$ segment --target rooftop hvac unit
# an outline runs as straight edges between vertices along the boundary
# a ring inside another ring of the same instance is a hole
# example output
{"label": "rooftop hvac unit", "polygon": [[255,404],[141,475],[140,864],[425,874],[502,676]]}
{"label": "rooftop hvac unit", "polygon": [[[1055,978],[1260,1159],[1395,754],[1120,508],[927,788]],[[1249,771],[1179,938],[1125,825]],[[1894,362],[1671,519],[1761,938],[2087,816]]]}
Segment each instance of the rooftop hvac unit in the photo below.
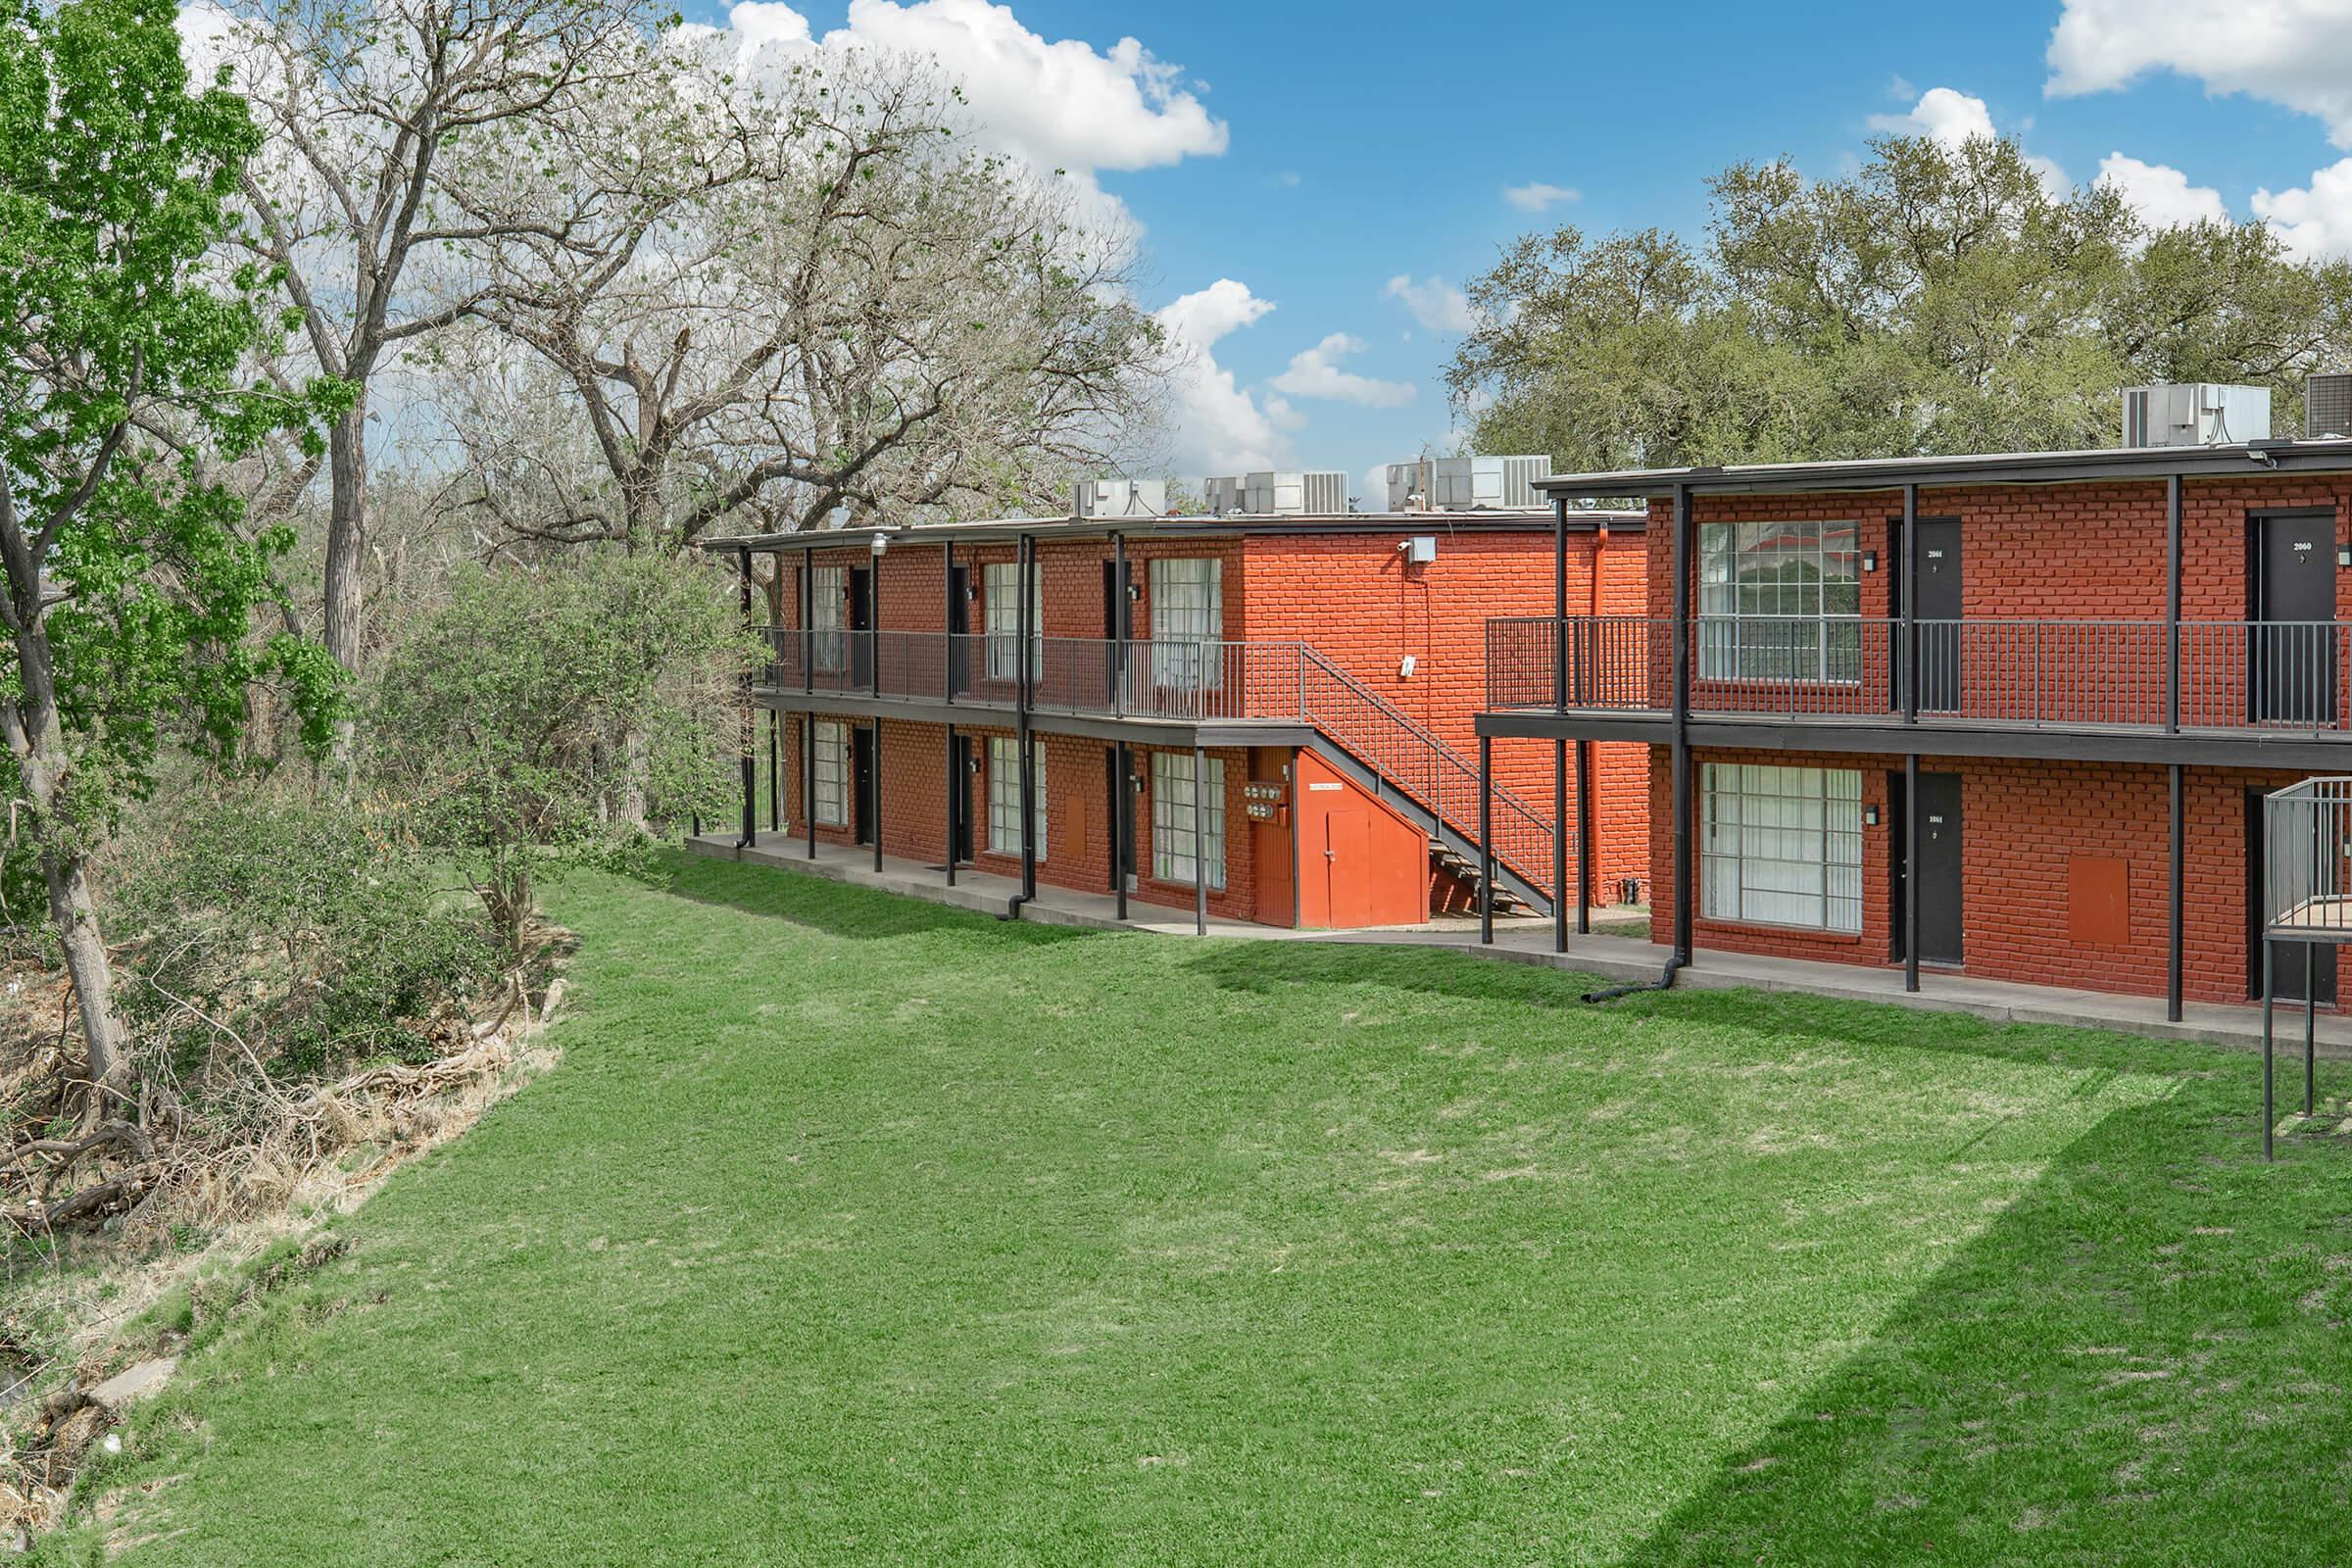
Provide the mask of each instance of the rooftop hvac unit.
{"label": "rooftop hvac unit", "polygon": [[2306,382],[2305,434],[2307,439],[2352,436],[2352,373],[2314,374]]}
{"label": "rooftop hvac unit", "polygon": [[1243,508],[1243,480],[1241,476],[1207,476],[1203,482],[1203,500],[1205,511],[1211,515],[1224,515],[1241,512]]}
{"label": "rooftop hvac unit", "polygon": [[1076,485],[1073,515],[1080,518],[1152,517],[1166,513],[1166,485],[1164,480],[1117,479],[1079,480]]}
{"label": "rooftop hvac unit", "polygon": [[1428,511],[1527,510],[1543,506],[1533,482],[1549,471],[1549,458],[1541,456],[1468,456],[1419,460],[1389,466],[1387,472],[1390,511]]}
{"label": "rooftop hvac unit", "polygon": [[2271,438],[2271,394],[2267,387],[2203,383],[2132,387],[2124,390],[2124,446],[2129,447],[2172,447],[2230,444]]}
{"label": "rooftop hvac unit", "polygon": [[1250,514],[1300,515],[1336,515],[1348,513],[1348,473],[1337,470],[1313,470],[1305,471],[1260,471],[1243,475],[1234,480],[1209,480],[1212,497],[1229,484],[1238,495],[1237,505],[1211,508],[1220,512],[1238,511]]}

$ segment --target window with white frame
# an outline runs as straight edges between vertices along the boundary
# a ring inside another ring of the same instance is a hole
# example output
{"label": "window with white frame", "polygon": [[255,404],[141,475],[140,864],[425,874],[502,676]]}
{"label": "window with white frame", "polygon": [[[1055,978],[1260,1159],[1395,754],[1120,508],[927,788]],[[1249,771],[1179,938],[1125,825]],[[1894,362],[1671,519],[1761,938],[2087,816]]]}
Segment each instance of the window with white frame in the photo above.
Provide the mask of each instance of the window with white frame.
{"label": "window with white frame", "polygon": [[1165,686],[1216,688],[1221,685],[1222,667],[1221,650],[1215,647],[1222,639],[1221,559],[1154,559],[1150,564],[1151,618],[1156,683]]}
{"label": "window with white frame", "polygon": [[1863,909],[1861,775],[1858,771],[1767,765],[1706,763],[1702,768],[1700,808],[1702,910],[1709,917],[1851,933],[1861,930]]}
{"label": "window with white frame", "polygon": [[1702,524],[1699,529],[1698,673],[1704,679],[1831,682],[1858,682],[1861,671],[1861,640],[1858,528],[1851,521],[1770,521]]}
{"label": "window with white frame", "polygon": [[848,725],[820,720],[814,723],[812,814],[816,824],[828,826],[848,826],[851,790],[851,745]]}
{"label": "window with white frame", "polygon": [[810,570],[809,607],[812,667],[819,671],[839,671],[845,667],[847,655],[846,623],[848,568],[841,566],[812,566]]}
{"label": "window with white frame", "polygon": [[[1017,739],[1002,736],[989,738],[988,775],[989,842],[993,853],[1008,856],[1020,855],[1020,783]],[[1033,826],[1036,860],[1047,859],[1047,774],[1043,742],[1033,738],[1031,748],[1034,793]]]}
{"label": "window with white frame", "polygon": [[[1194,759],[1189,754],[1152,753],[1153,874],[1158,880],[1190,884],[1196,880],[1196,829]],[[1225,811],[1222,761],[1211,758],[1205,761],[1205,869],[1208,887],[1225,888]]]}
{"label": "window with white frame", "polygon": [[[1018,676],[1017,648],[1020,635],[1021,609],[1015,586],[1020,569],[1015,563],[986,564],[983,573],[983,606],[987,673],[992,680],[1012,680]],[[1033,678],[1043,673],[1043,645],[1039,570],[1034,561],[1029,573],[1027,617],[1030,636],[1030,670]]]}

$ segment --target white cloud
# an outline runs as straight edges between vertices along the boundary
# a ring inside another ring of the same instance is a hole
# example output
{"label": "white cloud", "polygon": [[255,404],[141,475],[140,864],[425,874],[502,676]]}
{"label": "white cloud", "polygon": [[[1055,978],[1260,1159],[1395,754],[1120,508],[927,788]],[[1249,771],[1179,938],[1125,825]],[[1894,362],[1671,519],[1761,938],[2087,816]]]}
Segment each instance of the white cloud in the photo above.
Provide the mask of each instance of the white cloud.
{"label": "white cloud", "polygon": [[1383,292],[1385,298],[1401,300],[1417,322],[1429,330],[1447,332],[1468,332],[1477,322],[1465,293],[1434,274],[1418,284],[1407,274],[1397,274],[1389,280]]}
{"label": "white cloud", "polygon": [[[1222,277],[1207,288],[1180,297],[1154,314],[1182,355],[1170,381],[1170,459],[1180,471],[1217,473],[1278,467],[1291,450],[1271,404],[1262,408],[1214,358],[1213,346],[1227,334],[1253,324],[1275,309],[1274,303],[1254,296],[1246,283]],[[1297,417],[1285,403],[1283,416]]]}
{"label": "white cloud", "polygon": [[1307,422],[1306,416],[1285,398],[1275,395],[1265,398],[1264,411],[1267,418],[1274,428],[1287,432],[1300,430]]}
{"label": "white cloud", "polygon": [[2044,89],[2052,96],[2070,96],[2118,89],[2152,72],[2169,71],[2199,80],[2212,95],[2242,93],[2317,116],[2338,146],[2352,147],[2352,0],[2067,0],[2045,54],[2050,73]]}
{"label": "white cloud", "polygon": [[1047,173],[1060,172],[1121,222],[1132,223],[1121,204],[1098,191],[1097,172],[1144,170],[1225,153],[1229,126],[1210,115],[1179,67],[1159,60],[1131,35],[1101,52],[1081,39],[1050,40],[1024,26],[1009,7],[981,0],[851,0],[845,25],[815,38],[806,15],[782,0],[744,0],[731,8],[724,30],[689,24],[680,31],[695,38],[733,39],[737,63],[755,70],[768,50],[783,60],[806,52],[868,46],[933,58],[960,83],[980,139]]}
{"label": "white cloud", "polygon": [[1538,181],[1522,185],[1504,187],[1502,196],[1513,207],[1526,213],[1541,213],[1555,205],[1575,202],[1581,199],[1581,193],[1573,188]]}
{"label": "white cloud", "polygon": [[1378,408],[1399,407],[1413,400],[1416,390],[1410,383],[1379,380],[1338,368],[1335,360],[1364,350],[1364,341],[1343,332],[1330,334],[1313,348],[1295,354],[1286,369],[1269,383],[1277,390],[1295,397],[1317,398]]}
{"label": "white cloud", "polygon": [[1996,135],[1986,101],[1941,85],[1925,91],[1911,110],[1902,115],[1873,114],[1867,121],[1872,129],[1898,135],[1927,136],[1943,146],[1955,148],[1974,138],[1991,139]]}
{"label": "white cloud", "polygon": [[2227,208],[2219,192],[2213,188],[2191,186],[2182,171],[2131,158],[2117,150],[2101,162],[2097,183],[2115,189],[2151,228],[2159,229],[2227,220]]}
{"label": "white cloud", "polygon": [[2255,215],[2278,234],[2291,256],[2300,261],[2352,257],[2352,157],[2313,172],[2309,186],[2273,193],[2266,188],[2255,191],[2251,204]]}
{"label": "white cloud", "polygon": [[[1927,90],[1909,112],[1900,115],[1875,114],[1868,118],[1869,128],[1893,135],[1925,136],[1949,149],[1958,149],[1971,140],[1996,138],[1997,134],[1985,100],[1940,85]],[[2028,154],[2024,158],[2052,199],[2064,199],[2071,183],[2062,168],[2048,158]]]}

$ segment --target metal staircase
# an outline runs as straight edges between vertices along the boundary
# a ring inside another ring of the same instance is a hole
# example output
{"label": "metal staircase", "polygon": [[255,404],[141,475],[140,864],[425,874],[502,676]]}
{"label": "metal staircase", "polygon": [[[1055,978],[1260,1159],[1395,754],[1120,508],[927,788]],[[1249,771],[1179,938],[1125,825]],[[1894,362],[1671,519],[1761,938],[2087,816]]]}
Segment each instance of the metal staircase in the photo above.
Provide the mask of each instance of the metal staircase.
{"label": "metal staircase", "polygon": [[[1382,799],[1397,798],[1430,832],[1432,861],[1477,892],[1481,881],[1478,764],[1310,646],[1301,644],[1297,681],[1298,714],[1367,775]],[[1552,830],[1550,818],[1499,785],[1494,789],[1491,809],[1495,876],[1492,902],[1498,913],[1551,912]]]}

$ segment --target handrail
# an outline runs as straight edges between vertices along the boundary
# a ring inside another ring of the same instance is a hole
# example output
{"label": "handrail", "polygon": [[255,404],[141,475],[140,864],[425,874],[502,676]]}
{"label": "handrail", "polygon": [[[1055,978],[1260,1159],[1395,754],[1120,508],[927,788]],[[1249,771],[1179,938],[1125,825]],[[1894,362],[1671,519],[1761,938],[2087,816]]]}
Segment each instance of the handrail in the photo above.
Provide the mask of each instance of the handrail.
{"label": "handrail", "polygon": [[[1187,720],[1256,719],[1309,724],[1477,850],[1479,771],[1476,762],[1307,643],[1296,640],[1031,638],[1027,666],[1030,709],[1035,712]],[[1017,637],[986,633],[808,630],[758,627],[771,654],[762,683],[770,687],[932,701],[984,710],[1012,707],[1023,670]],[[1552,838],[1550,817],[1499,784],[1494,787],[1495,859],[1534,890],[1550,885]]]}

